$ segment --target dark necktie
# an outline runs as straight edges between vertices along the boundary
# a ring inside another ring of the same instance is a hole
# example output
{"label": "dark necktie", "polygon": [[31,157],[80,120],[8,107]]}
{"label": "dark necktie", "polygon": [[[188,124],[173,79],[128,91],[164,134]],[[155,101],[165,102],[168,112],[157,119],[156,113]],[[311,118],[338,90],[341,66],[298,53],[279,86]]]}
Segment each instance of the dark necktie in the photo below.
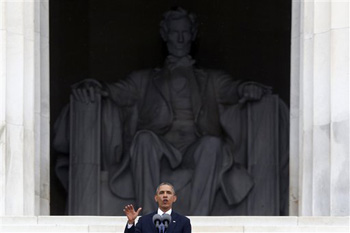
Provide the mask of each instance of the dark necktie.
{"label": "dark necktie", "polygon": [[165,227],[163,223],[162,222],[159,226],[159,233],[165,233]]}
{"label": "dark necktie", "polygon": [[[165,233],[165,226],[162,222],[159,227],[159,233]],[[162,216],[163,217],[165,213],[163,213]]]}

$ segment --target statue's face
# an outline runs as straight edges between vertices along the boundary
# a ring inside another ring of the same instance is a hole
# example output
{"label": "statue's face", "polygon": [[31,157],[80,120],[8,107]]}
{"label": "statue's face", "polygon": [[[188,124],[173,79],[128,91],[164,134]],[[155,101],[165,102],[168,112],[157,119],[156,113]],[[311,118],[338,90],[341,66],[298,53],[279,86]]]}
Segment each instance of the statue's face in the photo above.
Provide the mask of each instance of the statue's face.
{"label": "statue's face", "polygon": [[167,46],[169,54],[180,58],[186,56],[190,53],[192,40],[191,26],[191,22],[190,21],[187,17],[183,17],[183,18],[172,20],[168,23],[168,31],[166,41]]}

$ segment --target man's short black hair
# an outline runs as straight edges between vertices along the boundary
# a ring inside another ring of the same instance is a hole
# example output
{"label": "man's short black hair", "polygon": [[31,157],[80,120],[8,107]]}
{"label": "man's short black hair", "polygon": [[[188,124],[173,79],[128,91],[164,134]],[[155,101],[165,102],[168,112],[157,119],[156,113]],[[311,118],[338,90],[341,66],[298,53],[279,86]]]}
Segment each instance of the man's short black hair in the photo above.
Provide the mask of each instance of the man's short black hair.
{"label": "man's short black hair", "polygon": [[168,182],[163,182],[161,183],[157,186],[155,194],[157,195],[158,191],[160,187],[160,186],[167,185],[171,187],[173,191],[174,195],[176,194],[174,186],[170,183]]}

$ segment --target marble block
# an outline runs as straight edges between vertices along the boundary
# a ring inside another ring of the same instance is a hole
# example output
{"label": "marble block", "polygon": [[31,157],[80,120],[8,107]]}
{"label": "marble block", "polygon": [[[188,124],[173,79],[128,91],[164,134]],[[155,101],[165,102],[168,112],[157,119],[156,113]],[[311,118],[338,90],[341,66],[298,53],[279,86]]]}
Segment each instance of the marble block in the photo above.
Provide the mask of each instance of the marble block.
{"label": "marble block", "polygon": [[216,217],[218,216],[204,217],[191,216],[188,218],[190,218],[192,226],[228,226],[257,225],[266,226],[277,225],[275,226],[282,225],[296,225],[297,223],[297,217],[263,217],[255,216],[257,217],[252,216],[246,217],[248,216],[229,216],[231,217],[226,216]]}
{"label": "marble block", "polygon": [[330,233],[337,232],[349,232],[349,228],[347,227],[333,227],[317,226],[309,227],[305,226],[301,227],[291,226],[287,227],[271,226],[262,226],[264,227],[258,226],[254,226],[256,227],[245,227],[244,230],[245,233],[264,232],[272,232],[276,233],[281,232],[288,232],[292,233],[301,232],[308,233],[315,232],[313,233],[330,232]]}
{"label": "marble block", "polygon": [[127,221],[126,217],[116,217],[96,216],[39,216],[38,219],[38,223],[41,224],[54,224],[67,225],[74,224],[93,225],[109,225],[122,226],[124,227]]}
{"label": "marble block", "polygon": [[68,226],[48,225],[3,225],[1,226],[0,227],[0,232],[43,232],[41,233],[48,232],[46,233],[53,232],[89,232],[88,227],[89,226]]}

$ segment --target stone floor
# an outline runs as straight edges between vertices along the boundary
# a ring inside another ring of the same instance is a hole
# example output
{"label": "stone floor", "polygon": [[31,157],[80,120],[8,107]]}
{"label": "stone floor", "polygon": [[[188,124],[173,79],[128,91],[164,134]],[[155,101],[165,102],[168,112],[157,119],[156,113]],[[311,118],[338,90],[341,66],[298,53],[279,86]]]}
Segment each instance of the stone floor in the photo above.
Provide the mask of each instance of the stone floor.
{"label": "stone floor", "polygon": [[[193,233],[213,233],[218,232],[222,233],[235,232],[243,233],[247,232],[251,233],[256,232],[350,232],[349,224],[350,217],[254,217],[238,216],[222,217],[205,217],[191,216],[192,230]],[[123,232],[126,222],[126,217],[80,216],[45,216],[11,217],[7,216],[5,217],[0,217],[0,232],[104,232],[119,233]]]}

